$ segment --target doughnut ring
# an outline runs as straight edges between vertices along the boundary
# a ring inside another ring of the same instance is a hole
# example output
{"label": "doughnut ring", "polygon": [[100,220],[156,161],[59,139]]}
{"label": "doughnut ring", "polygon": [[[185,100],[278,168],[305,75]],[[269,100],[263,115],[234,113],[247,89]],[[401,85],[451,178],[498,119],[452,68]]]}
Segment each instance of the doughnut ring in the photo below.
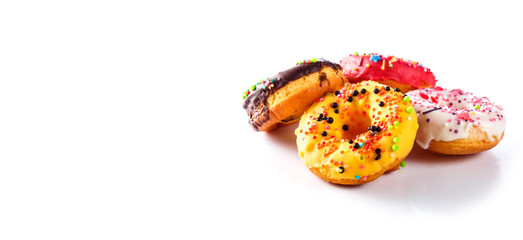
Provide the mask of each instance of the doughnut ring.
{"label": "doughnut ring", "polygon": [[347,185],[357,185],[372,181],[380,176],[385,172],[396,170],[411,150],[413,146],[418,125],[416,115],[409,98],[401,93],[399,89],[393,89],[388,86],[371,81],[364,81],[356,84],[346,84],[344,88],[334,93],[327,93],[310,107],[302,116],[298,127],[295,131],[299,155],[309,170],[322,179],[328,182]]}

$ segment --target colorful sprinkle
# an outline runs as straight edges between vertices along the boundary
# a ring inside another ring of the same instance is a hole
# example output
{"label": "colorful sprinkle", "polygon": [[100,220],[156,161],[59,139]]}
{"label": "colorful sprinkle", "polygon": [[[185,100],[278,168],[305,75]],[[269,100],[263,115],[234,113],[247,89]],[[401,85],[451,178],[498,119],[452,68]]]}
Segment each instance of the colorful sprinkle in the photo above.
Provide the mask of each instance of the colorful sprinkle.
{"label": "colorful sprinkle", "polygon": [[401,167],[405,167],[406,166],[406,162],[405,161],[401,161],[400,165]]}
{"label": "colorful sprinkle", "polygon": [[399,146],[395,144],[393,145],[392,146],[392,150],[394,151],[398,151],[399,150]]}
{"label": "colorful sprinkle", "polygon": [[381,60],[381,57],[378,55],[370,55],[370,59],[368,60],[373,61],[376,63],[380,60]]}

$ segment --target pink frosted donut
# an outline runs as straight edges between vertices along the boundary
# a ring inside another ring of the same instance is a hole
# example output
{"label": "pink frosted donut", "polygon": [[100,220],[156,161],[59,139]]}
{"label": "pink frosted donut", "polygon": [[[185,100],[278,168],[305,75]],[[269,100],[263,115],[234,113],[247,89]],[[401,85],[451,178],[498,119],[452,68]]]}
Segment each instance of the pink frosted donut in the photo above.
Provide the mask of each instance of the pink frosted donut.
{"label": "pink frosted donut", "polygon": [[454,155],[471,154],[487,150],[497,145],[503,137],[506,123],[505,115],[501,106],[493,104],[488,98],[474,96],[472,93],[463,91],[459,89],[450,90],[439,87],[433,88],[424,88],[408,92],[407,94],[410,98],[417,113],[418,121],[420,126],[417,133],[416,142],[421,148],[444,154]]}

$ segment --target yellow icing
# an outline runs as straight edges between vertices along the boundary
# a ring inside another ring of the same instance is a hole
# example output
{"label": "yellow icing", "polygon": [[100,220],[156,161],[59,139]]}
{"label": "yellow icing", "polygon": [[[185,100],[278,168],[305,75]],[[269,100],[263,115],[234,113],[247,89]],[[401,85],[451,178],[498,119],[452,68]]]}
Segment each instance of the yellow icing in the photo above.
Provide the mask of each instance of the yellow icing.
{"label": "yellow icing", "polygon": [[[411,102],[404,101],[402,92],[395,92],[392,88],[388,91],[384,90],[386,86],[372,81],[365,81],[357,84],[348,85],[340,90],[340,94],[336,96],[332,93],[328,93],[312,105],[302,117],[299,126],[295,132],[297,136],[297,144],[299,155],[308,168],[318,168],[321,173],[331,179],[364,179],[370,175],[390,169],[392,163],[407,156],[413,145],[418,127],[416,112],[411,110],[409,114],[406,109],[412,106]],[[327,120],[317,121],[320,113],[332,118],[333,122],[329,124]],[[347,97],[351,96],[354,90],[358,91],[359,95],[353,96],[353,102],[347,101]],[[374,131],[374,137],[368,127],[379,126],[381,131]],[[353,151],[355,143],[364,143],[364,146]],[[381,148],[380,159],[376,160],[376,148]],[[378,106],[381,100],[386,104],[382,107]],[[343,124],[348,126],[350,130],[343,130]],[[334,101],[339,105],[335,108],[331,106]],[[375,88],[379,88],[379,94],[374,93]],[[366,89],[366,93],[361,94],[361,89]],[[323,131],[327,131],[327,136],[322,136]],[[337,108],[340,113],[334,113]],[[352,139],[354,143],[348,143]]]}

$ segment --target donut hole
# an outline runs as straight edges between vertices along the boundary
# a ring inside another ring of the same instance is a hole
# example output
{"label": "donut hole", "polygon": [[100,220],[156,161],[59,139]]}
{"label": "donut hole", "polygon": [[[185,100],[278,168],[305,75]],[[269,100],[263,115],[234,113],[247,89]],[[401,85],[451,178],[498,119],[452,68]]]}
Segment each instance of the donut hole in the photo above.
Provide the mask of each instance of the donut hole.
{"label": "donut hole", "polygon": [[344,131],[342,137],[346,139],[356,139],[359,135],[367,132],[369,127],[372,125],[372,121],[370,117],[367,115],[354,115],[353,117],[349,116],[349,121],[344,122],[344,124],[348,126],[348,130]]}

